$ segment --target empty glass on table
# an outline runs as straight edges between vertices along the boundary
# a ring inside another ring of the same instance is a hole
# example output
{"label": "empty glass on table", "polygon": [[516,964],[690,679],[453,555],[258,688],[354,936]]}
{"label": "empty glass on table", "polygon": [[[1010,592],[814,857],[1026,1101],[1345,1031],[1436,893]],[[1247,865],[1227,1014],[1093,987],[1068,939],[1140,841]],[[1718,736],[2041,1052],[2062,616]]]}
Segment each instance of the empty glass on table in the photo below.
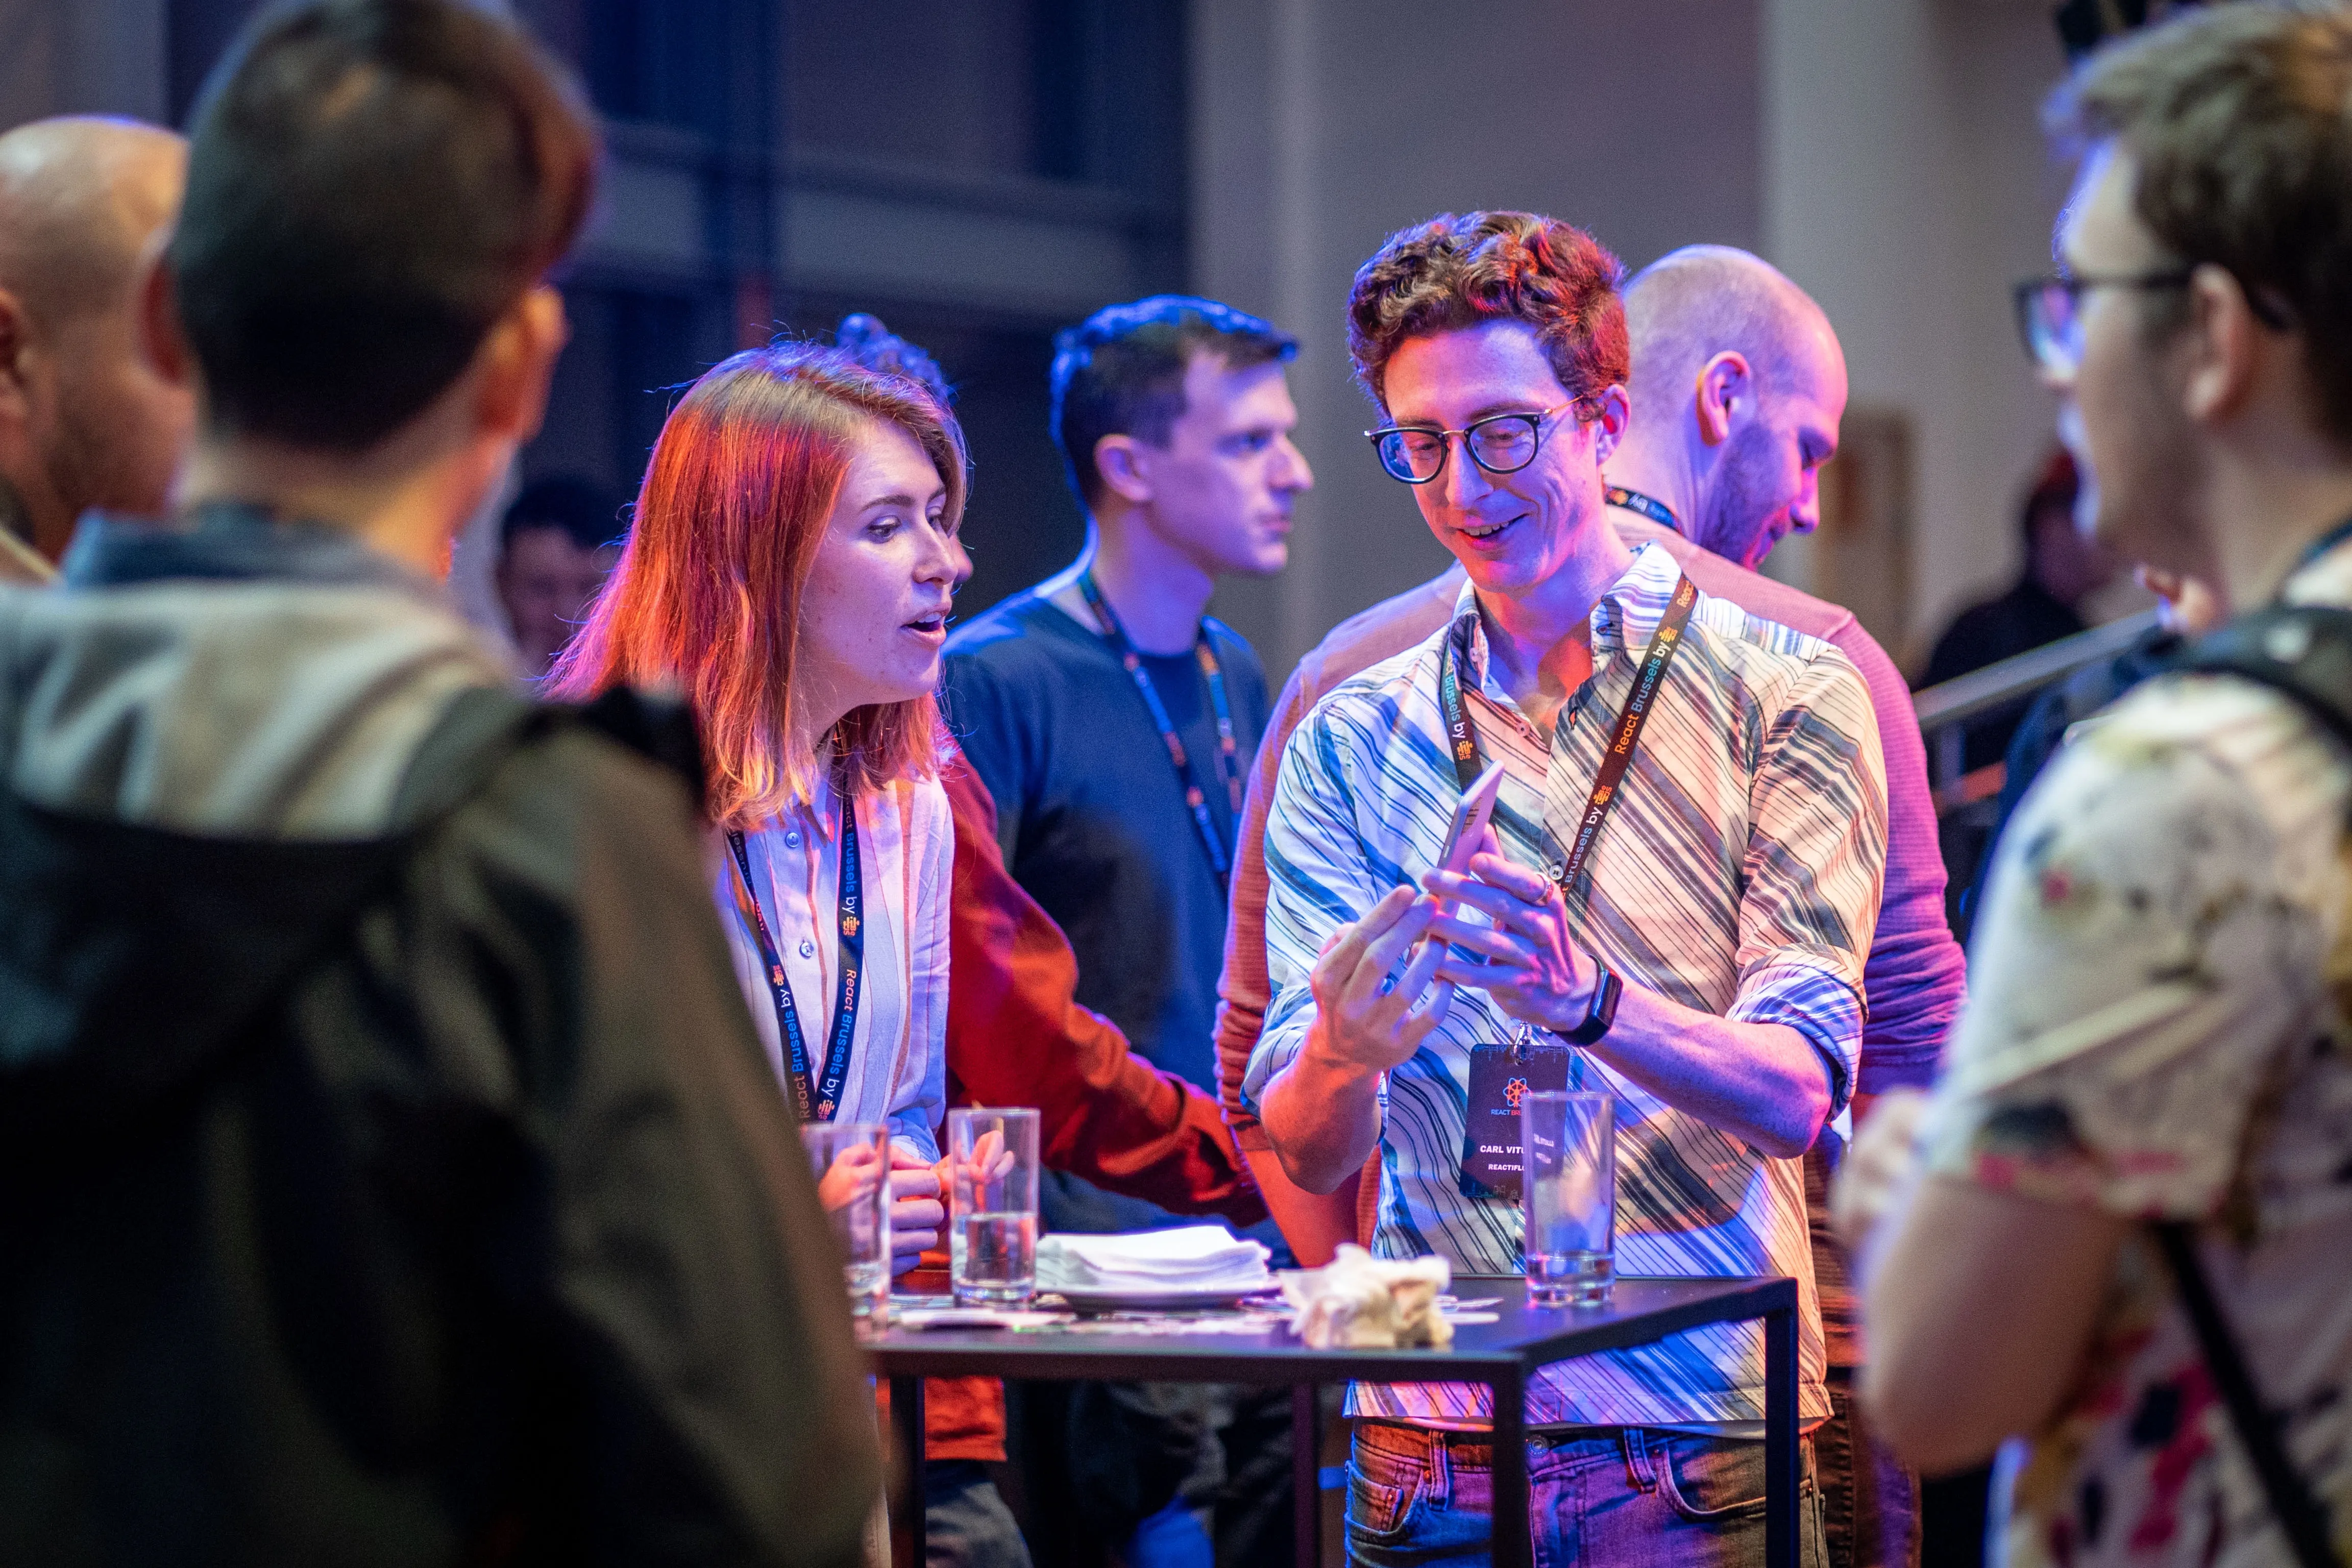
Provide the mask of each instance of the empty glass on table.
{"label": "empty glass on table", "polygon": [[1520,1105],[1524,1173],[1525,1269],[1531,1305],[1599,1305],[1607,1302],[1612,1286],[1615,1198],[1613,1095],[1597,1092],[1542,1091],[1525,1094]]}

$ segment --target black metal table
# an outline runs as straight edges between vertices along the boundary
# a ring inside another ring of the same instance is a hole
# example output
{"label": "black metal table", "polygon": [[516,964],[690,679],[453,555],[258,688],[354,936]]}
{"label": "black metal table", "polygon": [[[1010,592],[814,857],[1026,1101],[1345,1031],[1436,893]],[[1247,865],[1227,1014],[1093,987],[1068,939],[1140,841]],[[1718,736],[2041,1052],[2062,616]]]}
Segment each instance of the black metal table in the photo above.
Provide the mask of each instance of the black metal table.
{"label": "black metal table", "polygon": [[924,1559],[922,1378],[979,1375],[1008,1379],[1201,1382],[1293,1387],[1296,1558],[1302,1568],[1320,1565],[1319,1441],[1316,1387],[1336,1380],[1463,1382],[1486,1384],[1494,1394],[1494,1562],[1497,1568],[1531,1568],[1524,1408],[1527,1380],[1541,1366],[1601,1352],[1631,1348],[1706,1324],[1759,1320],[1766,1325],[1767,1568],[1798,1568],[1799,1502],[1796,1285],[1787,1277],[1691,1279],[1620,1279],[1609,1306],[1591,1309],[1531,1309],[1520,1279],[1461,1276],[1453,1288],[1465,1298],[1502,1295],[1497,1321],[1458,1323],[1453,1345],[1444,1350],[1312,1350],[1277,1325],[1262,1331],[1131,1334],[1105,1331],[889,1329],[865,1345],[877,1373],[890,1380],[890,1413],[907,1464],[890,1499],[894,1564],[919,1568]]}

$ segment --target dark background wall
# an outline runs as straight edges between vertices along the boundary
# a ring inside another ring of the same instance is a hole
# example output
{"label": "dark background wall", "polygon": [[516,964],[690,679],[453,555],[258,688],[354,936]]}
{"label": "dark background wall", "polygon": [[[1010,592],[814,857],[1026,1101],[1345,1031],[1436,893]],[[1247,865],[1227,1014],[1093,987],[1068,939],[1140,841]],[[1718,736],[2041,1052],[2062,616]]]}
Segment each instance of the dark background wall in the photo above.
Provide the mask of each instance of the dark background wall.
{"label": "dark background wall", "polygon": [[[1697,238],[1755,246],[1817,295],[1840,328],[1868,427],[1904,431],[1900,468],[1879,477],[1894,535],[1871,624],[1898,648],[2014,571],[2013,496],[2048,440],[2049,405],[2019,360],[2006,318],[2009,281],[2042,265],[2059,184],[2034,126],[2034,102],[2061,68],[2045,0],[1489,0],[1448,11],[1405,0],[509,0],[580,73],[607,120],[610,153],[598,218],[568,281],[575,329],[547,432],[524,458],[529,474],[567,469],[633,483],[673,387],[740,345],[830,328],[847,309],[867,309],[933,349],[960,385],[979,469],[971,524],[980,573],[963,605],[972,611],[1069,558],[1082,530],[1043,428],[1049,334],[1104,303],[1171,287],[1213,294],[1271,316],[1306,340],[1293,379],[1319,488],[1302,506],[1291,568],[1274,582],[1227,584],[1216,604],[1279,672],[1335,621],[1440,564],[1408,499],[1371,469],[1339,326],[1349,274],[1386,231],[1439,210],[1489,204],[1539,207],[1589,226],[1633,265]],[[0,123],[94,109],[176,122],[253,0],[0,0]],[[1822,571],[1801,541],[1776,554],[1774,572],[1833,591],[1871,562]]]}
{"label": "dark background wall", "polygon": [[[976,572],[961,607],[969,614],[1055,568],[1077,551],[1084,526],[1046,432],[1045,378],[1053,331],[1109,300],[1186,285],[1185,11],[1181,0],[519,0],[514,8],[575,70],[607,125],[610,156],[595,225],[564,283],[574,336],[560,363],[546,430],[523,454],[522,478],[580,472],[629,493],[676,391],[730,352],[783,334],[824,336],[850,310],[870,310],[936,355],[954,386],[977,466],[969,530]],[[207,73],[257,0],[168,0],[163,6],[170,118],[183,124]]]}

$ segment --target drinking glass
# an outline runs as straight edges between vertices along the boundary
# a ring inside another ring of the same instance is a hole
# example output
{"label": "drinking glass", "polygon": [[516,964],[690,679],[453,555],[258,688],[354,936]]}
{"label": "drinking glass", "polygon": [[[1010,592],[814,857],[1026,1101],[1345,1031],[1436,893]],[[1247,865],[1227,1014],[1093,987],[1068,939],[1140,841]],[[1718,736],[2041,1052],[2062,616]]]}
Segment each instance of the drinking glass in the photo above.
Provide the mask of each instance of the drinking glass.
{"label": "drinking glass", "polygon": [[1525,1094],[1520,1104],[1524,1168],[1525,1269],[1532,1306],[1601,1305],[1608,1301],[1613,1279],[1615,1194],[1613,1096],[1608,1093],[1543,1091]]}
{"label": "drinking glass", "polygon": [[891,1256],[888,1126],[880,1122],[820,1122],[803,1124],[801,1133],[817,1181],[819,1197],[843,1256],[845,1277],[854,1316],[862,1325],[880,1323],[887,1316]]}
{"label": "drinking glass", "polygon": [[951,1110],[948,1117],[951,1285],[960,1306],[1024,1306],[1034,1295],[1038,1201],[1038,1112],[1034,1110],[974,1107]]}

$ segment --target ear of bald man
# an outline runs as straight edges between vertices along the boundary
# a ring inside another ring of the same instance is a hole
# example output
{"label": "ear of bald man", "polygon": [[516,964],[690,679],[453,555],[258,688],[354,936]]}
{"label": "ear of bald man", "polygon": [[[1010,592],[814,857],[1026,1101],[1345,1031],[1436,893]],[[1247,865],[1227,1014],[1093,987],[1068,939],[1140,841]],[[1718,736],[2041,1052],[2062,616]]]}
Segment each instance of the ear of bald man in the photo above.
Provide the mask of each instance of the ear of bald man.
{"label": "ear of bald man", "polygon": [[1699,369],[1696,380],[1696,414],[1701,440],[1709,447],[1719,447],[1730,438],[1738,417],[1739,401],[1743,395],[1752,399],[1755,395],[1753,373],[1745,355],[1734,349],[1717,353]]}
{"label": "ear of bald man", "polygon": [[32,122],[0,135],[0,573],[28,581],[61,555],[82,512],[93,509],[156,516],[167,510],[170,481],[193,426],[193,403],[185,388],[158,375],[141,352],[135,302],[142,260],[157,249],[180,201],[185,173],[185,143],[172,132],[124,120],[76,116]]}

